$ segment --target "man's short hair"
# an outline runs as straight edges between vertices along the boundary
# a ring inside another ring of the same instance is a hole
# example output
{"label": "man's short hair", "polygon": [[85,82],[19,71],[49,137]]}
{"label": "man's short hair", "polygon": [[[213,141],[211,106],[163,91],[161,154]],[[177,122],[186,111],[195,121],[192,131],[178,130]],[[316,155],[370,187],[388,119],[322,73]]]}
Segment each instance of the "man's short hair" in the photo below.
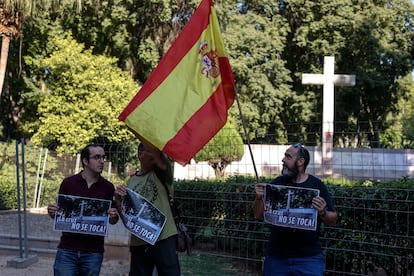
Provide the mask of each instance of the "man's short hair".
{"label": "man's short hair", "polygon": [[145,151],[145,147],[143,143],[141,141],[138,146],[138,152],[142,152]]}
{"label": "man's short hair", "polygon": [[80,155],[82,166],[83,168],[84,166],[83,161],[82,161],[85,157],[88,161],[90,157],[90,148],[93,147],[101,147],[101,145],[95,144],[90,144],[86,146],[81,150],[80,154],[81,156]]}
{"label": "man's short hair", "polygon": [[297,143],[292,146],[295,148],[299,148],[298,152],[297,153],[297,157],[302,158],[304,158],[305,162],[304,163],[304,169],[306,170],[307,167],[310,161],[310,155],[308,150],[300,143]]}

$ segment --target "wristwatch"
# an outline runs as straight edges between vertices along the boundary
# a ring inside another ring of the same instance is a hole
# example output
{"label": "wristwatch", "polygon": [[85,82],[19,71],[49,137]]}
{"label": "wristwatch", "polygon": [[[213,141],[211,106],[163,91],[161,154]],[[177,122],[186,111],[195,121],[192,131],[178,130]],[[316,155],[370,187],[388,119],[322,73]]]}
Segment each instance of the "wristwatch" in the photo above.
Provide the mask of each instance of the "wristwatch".
{"label": "wristwatch", "polygon": [[320,217],[324,217],[326,214],[326,208],[324,208],[321,214],[319,214]]}

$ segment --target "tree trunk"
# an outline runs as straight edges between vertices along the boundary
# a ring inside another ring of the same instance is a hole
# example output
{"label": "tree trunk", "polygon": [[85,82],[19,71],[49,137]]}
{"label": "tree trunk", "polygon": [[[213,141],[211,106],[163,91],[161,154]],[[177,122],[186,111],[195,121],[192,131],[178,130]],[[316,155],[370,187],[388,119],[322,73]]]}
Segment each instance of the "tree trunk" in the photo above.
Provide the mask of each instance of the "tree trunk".
{"label": "tree trunk", "polygon": [[5,35],[3,35],[2,38],[2,42],[0,58],[0,98],[2,93],[5,77],[5,75],[7,67],[8,55],[9,51],[9,47],[11,38],[9,36]]}
{"label": "tree trunk", "polygon": [[225,174],[225,170],[229,162],[224,161],[220,161],[218,162],[210,163],[210,165],[214,170],[216,178],[223,178]]}

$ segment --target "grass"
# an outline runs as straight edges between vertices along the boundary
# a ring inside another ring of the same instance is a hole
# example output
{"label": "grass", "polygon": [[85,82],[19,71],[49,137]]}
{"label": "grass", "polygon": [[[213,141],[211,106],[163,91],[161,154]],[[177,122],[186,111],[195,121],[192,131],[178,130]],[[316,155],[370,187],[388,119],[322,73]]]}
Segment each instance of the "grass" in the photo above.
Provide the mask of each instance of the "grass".
{"label": "grass", "polygon": [[257,272],[250,272],[244,271],[242,264],[238,264],[233,261],[228,257],[219,257],[216,255],[212,255],[205,252],[197,251],[193,251],[189,257],[184,253],[180,253],[180,261],[182,274],[183,276],[194,275],[200,276],[205,275],[211,276],[215,275],[224,276],[229,276],[240,275],[251,276],[262,275]]}

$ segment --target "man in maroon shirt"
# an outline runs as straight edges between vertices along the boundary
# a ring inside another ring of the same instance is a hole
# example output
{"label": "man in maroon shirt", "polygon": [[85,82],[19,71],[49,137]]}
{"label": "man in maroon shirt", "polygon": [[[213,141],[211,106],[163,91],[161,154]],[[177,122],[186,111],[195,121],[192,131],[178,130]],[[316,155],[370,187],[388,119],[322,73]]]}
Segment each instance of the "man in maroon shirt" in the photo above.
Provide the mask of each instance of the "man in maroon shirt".
{"label": "man in maroon shirt", "polygon": [[[54,266],[54,276],[89,275],[99,276],[101,265],[103,260],[104,244],[104,236],[66,232],[62,232],[60,241],[56,255]],[[112,183],[108,181],[101,176],[105,160],[105,153],[103,147],[96,145],[87,145],[81,152],[81,159],[83,170],[78,174],[65,178],[62,182],[59,189],[59,194],[108,200],[113,200],[114,193],[115,189]],[[110,208],[108,211],[110,224],[115,224],[119,218],[116,208]],[[58,208],[57,204],[50,204],[48,207],[48,213],[51,218],[55,218],[56,212]]]}

